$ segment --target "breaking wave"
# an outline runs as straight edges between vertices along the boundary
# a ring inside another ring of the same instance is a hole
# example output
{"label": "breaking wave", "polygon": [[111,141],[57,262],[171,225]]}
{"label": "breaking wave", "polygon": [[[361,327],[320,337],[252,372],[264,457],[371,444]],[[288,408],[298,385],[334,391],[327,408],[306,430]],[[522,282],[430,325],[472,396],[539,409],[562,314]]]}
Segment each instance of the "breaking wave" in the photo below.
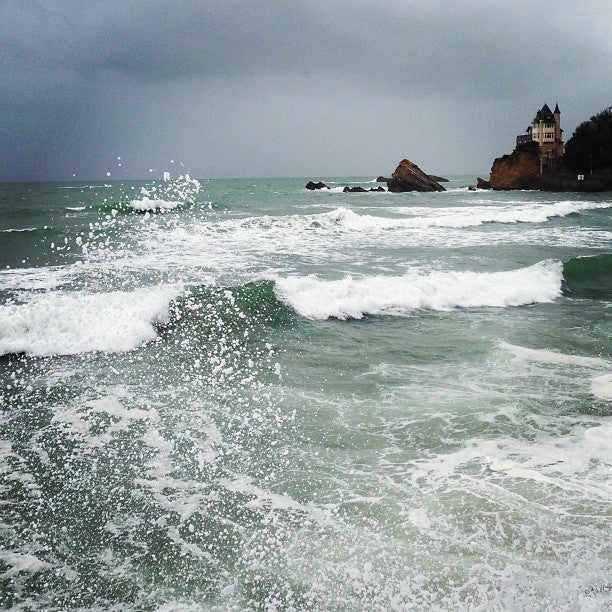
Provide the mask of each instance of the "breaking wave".
{"label": "breaking wave", "polygon": [[198,286],[185,289],[179,286],[171,286],[102,293],[63,292],[57,291],[38,295],[23,303],[10,303],[0,307],[0,355],[23,353],[37,357],[95,352],[120,352],[131,351],[160,336],[171,340],[188,335],[234,335],[266,325],[276,325],[291,321],[292,313],[275,295],[273,281],[261,281],[230,288],[207,286]]}
{"label": "breaking wave", "polygon": [[181,202],[177,201],[169,201],[158,199],[151,199],[147,197],[138,200],[132,200],[130,203],[131,208],[136,211],[143,212],[155,212],[159,211],[162,212],[175,209],[181,205]]}
{"label": "breaking wave", "polygon": [[436,272],[428,274],[409,273],[403,276],[378,276],[355,279],[351,275],[336,281],[323,281],[312,276],[278,279],[276,284],[279,296],[299,314],[307,318],[318,320],[333,318],[344,320],[361,318],[366,315],[389,315],[400,316],[422,309],[444,311],[459,307],[505,307],[552,301],[561,294],[561,264],[554,262],[542,262],[531,267],[510,271],[488,273],[466,272]]}
{"label": "breaking wave", "polygon": [[509,307],[551,302],[561,296],[602,297],[611,292],[612,255],[572,259],[566,262],[544,261],[525,268],[501,272],[443,271],[427,273],[410,272],[402,276],[368,276],[359,278],[348,276],[338,280],[322,280],[312,276],[277,277],[233,287],[202,285],[187,288],[168,286],[102,293],[69,292],[55,291],[34,295],[23,303],[11,302],[0,307],[0,354],[24,353],[34,356],[64,355],[100,351],[119,352],[133,350],[161,335],[166,338],[180,336],[185,325],[196,326],[204,335],[224,329],[227,333],[293,323],[295,314],[312,320],[339,319],[359,319],[369,315],[407,316],[418,310],[448,311],[456,308]]}
{"label": "breaking wave", "polygon": [[609,208],[610,203],[602,203],[571,201],[564,201],[551,204],[538,203],[513,207],[509,208],[505,206],[477,207],[445,209],[409,208],[403,209],[404,212],[417,215],[406,218],[390,218],[359,214],[351,210],[341,207],[330,212],[318,215],[320,223],[331,222],[353,230],[445,227],[457,229],[478,226],[487,223],[542,223],[552,218],[566,216],[587,210]]}
{"label": "breaking wave", "polygon": [[141,289],[130,292],[121,291],[104,293],[56,292],[41,294],[22,304],[11,303],[0,306],[0,355],[22,353],[38,357],[101,351],[118,352],[133,350],[156,337],[155,324],[167,319],[171,300],[181,291],[176,287],[160,287],[152,289]]}

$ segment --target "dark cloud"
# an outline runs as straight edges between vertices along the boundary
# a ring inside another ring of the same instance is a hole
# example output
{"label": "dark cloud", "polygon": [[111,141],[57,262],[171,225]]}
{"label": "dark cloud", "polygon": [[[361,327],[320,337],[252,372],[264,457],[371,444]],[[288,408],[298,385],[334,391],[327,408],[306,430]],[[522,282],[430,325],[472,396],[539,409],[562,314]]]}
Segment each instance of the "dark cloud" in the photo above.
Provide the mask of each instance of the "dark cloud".
{"label": "dark cloud", "polygon": [[0,4],[0,77],[2,82],[0,144],[4,177],[64,177],[72,171],[100,175],[116,151],[140,160],[131,173],[180,155],[200,175],[291,174],[381,171],[388,157],[409,156],[442,172],[486,170],[493,156],[507,151],[513,133],[521,131],[544,100],[561,105],[567,134],[578,121],[610,104],[612,11],[607,3],[558,1],[456,2],[347,2],[343,0],[300,2],[211,1],[35,2],[25,0]]}

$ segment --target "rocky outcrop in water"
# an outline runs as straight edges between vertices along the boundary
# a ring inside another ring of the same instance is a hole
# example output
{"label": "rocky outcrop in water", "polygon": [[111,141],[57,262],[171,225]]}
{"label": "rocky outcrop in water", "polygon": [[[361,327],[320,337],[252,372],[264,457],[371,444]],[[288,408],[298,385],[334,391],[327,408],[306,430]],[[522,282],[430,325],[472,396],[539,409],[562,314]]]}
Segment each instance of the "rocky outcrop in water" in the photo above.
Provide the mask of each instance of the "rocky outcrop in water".
{"label": "rocky outcrop in water", "polygon": [[[374,188],[367,189],[363,187],[359,186],[351,187],[346,185],[343,190],[344,193],[355,193],[378,192],[385,192],[386,190],[381,186]],[[320,181],[316,183],[310,181],[305,185],[305,189],[315,191],[313,190],[331,189],[326,184]]]}
{"label": "rocky outcrop in water", "polygon": [[[387,183],[388,191],[397,193],[402,192],[414,191],[425,192],[445,191],[445,188],[436,179],[443,181],[448,180],[441,177],[434,177],[426,174],[415,164],[405,158],[400,163],[390,178],[379,176],[376,182],[383,182]],[[382,187],[366,189],[360,186],[354,187],[346,186],[343,190],[344,193],[384,192],[387,191]],[[316,183],[309,181],[305,187],[309,190],[329,189],[328,186],[321,182]]]}
{"label": "rocky outcrop in water", "polygon": [[304,187],[308,190],[315,190],[326,189],[330,189],[326,184],[320,181],[316,183],[312,182],[314,181],[309,181]]}
{"label": "rocky outcrop in water", "polygon": [[386,190],[381,186],[374,188],[366,189],[360,186],[353,187],[345,186],[342,193],[355,193],[378,192],[385,192]]}
{"label": "rocky outcrop in water", "polygon": [[445,188],[422,171],[417,165],[404,158],[400,163],[392,175],[391,180],[387,182],[388,190],[395,193],[400,192],[415,191],[424,192],[445,191]]}

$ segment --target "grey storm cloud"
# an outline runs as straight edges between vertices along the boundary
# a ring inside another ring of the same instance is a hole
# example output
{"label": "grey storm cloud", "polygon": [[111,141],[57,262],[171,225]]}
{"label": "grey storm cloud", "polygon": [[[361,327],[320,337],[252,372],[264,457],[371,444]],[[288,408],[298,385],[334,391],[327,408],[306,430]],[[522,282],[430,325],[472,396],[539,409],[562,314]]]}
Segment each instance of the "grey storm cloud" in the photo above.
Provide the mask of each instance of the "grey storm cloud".
{"label": "grey storm cloud", "polygon": [[[605,2],[530,1],[431,2],[401,1],[366,2],[337,0],[301,2],[262,1],[86,2],[71,1],[39,2],[25,0],[0,3],[0,76],[2,80],[0,148],[6,176],[66,175],[73,167],[89,173],[101,172],[101,158],[116,149],[156,161],[171,151],[183,152],[202,173],[295,173],[316,168],[315,158],[328,170],[362,170],[386,148],[383,158],[408,145],[427,159],[440,159],[439,168],[461,169],[456,157],[478,122],[494,122],[493,113],[509,117],[522,107],[524,115],[507,118],[521,130],[545,99],[566,108],[580,120],[610,104],[612,53],[612,8]],[[456,122],[457,145],[447,141],[430,127],[436,122]],[[474,150],[465,163],[487,165],[490,152],[475,135]],[[338,139],[352,145],[344,162],[334,168],[332,154],[343,154]],[[348,131],[352,129],[370,137],[362,146]],[[328,157],[313,152],[318,142]]]}

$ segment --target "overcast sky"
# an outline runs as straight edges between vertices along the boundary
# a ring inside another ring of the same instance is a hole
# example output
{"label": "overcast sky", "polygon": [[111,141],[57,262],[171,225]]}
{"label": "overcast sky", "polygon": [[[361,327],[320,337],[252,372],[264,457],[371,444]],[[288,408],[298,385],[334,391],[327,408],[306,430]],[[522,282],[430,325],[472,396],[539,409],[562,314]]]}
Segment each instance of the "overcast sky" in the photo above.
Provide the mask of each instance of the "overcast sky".
{"label": "overcast sky", "polygon": [[494,158],[512,150],[516,134],[523,132],[543,103],[559,104],[566,140],[579,123],[612,103],[612,2],[608,0],[475,0],[469,1],[361,0],[242,0],[138,0],[0,0],[0,180],[80,179],[103,178],[148,178],[150,167],[157,173],[182,165],[200,178],[365,175],[389,174],[404,156],[435,174],[487,174]]}

